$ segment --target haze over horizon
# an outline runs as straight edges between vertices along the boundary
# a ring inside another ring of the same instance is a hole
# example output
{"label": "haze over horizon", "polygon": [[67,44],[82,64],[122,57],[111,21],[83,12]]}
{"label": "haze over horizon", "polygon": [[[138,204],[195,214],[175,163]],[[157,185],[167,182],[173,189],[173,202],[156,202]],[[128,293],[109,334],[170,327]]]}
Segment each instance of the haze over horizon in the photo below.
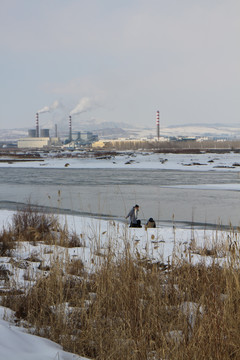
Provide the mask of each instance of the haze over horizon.
{"label": "haze over horizon", "polygon": [[69,0],[43,0],[39,1],[23,0],[2,0],[0,6],[1,81],[0,90],[1,99],[0,116],[0,128],[34,128],[35,113],[40,112],[40,123],[67,121],[67,117],[71,114],[75,123],[79,124],[89,122],[120,122],[135,126],[145,126],[154,127],[156,110],[160,110],[160,120],[162,126],[205,123],[210,124],[240,124],[239,96],[240,92],[240,27],[239,22],[240,4],[238,0],[167,1],[161,0],[123,0],[118,3],[108,0],[97,1]]}

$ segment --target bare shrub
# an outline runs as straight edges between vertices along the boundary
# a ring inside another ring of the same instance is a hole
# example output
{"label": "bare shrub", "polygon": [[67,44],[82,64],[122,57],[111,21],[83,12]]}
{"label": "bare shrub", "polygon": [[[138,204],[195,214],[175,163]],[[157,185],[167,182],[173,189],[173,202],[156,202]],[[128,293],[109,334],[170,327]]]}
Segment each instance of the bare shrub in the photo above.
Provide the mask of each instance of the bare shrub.
{"label": "bare shrub", "polygon": [[48,239],[52,237],[52,231],[56,230],[59,226],[58,222],[57,217],[53,216],[53,215],[41,213],[36,209],[30,205],[26,209],[18,210],[13,216],[12,222],[12,226],[13,232],[17,240],[26,241],[31,241],[33,242],[45,240],[44,241],[50,240]]}
{"label": "bare shrub", "polygon": [[84,265],[82,260],[80,259],[73,259],[72,261],[67,264],[67,268],[66,269],[67,273],[71,275],[82,276],[84,272]]}
{"label": "bare shrub", "polygon": [[57,238],[55,238],[55,244],[59,245],[60,246],[68,248],[79,247],[84,247],[84,245],[81,239],[81,236],[78,236],[75,232],[73,233],[69,233],[69,232],[66,228],[62,228],[64,229],[60,230]]}
{"label": "bare shrub", "polygon": [[11,273],[4,265],[0,265],[0,280],[2,280],[6,282],[9,280],[9,276]]}
{"label": "bare shrub", "polygon": [[11,256],[12,252],[12,251],[15,247],[15,244],[13,235],[10,229],[9,230],[3,229],[0,233],[0,256]]}
{"label": "bare shrub", "polygon": [[74,233],[70,235],[69,240],[69,247],[84,247],[84,243],[83,245],[80,235],[79,237],[76,233]]}

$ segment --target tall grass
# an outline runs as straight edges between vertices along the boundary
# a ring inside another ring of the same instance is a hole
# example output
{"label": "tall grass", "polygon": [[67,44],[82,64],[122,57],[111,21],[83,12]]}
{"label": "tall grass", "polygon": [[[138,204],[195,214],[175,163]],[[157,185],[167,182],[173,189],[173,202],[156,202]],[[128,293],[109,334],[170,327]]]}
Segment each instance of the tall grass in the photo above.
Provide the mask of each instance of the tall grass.
{"label": "tall grass", "polygon": [[[225,266],[220,266],[216,258],[209,267],[204,262],[195,266],[183,260],[163,266],[146,263],[129,251],[127,238],[125,251],[116,258],[114,249],[109,246],[108,251],[94,272],[88,273],[84,268],[83,262],[79,259],[65,263],[56,259],[47,275],[41,276],[34,285],[23,294],[16,296],[10,293],[2,298],[2,304],[10,307],[15,311],[18,318],[24,320],[35,333],[49,338],[61,344],[67,350],[94,359],[170,360],[174,359],[240,359],[240,343],[239,339],[240,323],[240,281],[239,254],[235,246],[234,251],[230,248]],[[26,213],[20,214],[14,220],[10,234],[15,234],[16,229],[21,240],[25,235],[19,229],[27,230],[28,226],[18,226],[26,221]],[[64,230],[61,236],[64,246],[73,238]],[[51,217],[46,224],[54,224],[53,229],[61,227]]]}

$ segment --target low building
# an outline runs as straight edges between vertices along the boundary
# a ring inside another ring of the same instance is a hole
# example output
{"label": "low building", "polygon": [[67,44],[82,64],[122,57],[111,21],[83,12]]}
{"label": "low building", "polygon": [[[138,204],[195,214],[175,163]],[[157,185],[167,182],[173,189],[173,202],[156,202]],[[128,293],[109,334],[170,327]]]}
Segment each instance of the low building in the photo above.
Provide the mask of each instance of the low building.
{"label": "low building", "polygon": [[48,137],[27,137],[18,140],[18,148],[41,148],[50,146],[51,142],[50,138]]}
{"label": "low building", "polygon": [[100,140],[98,141],[97,141],[92,144],[92,148],[104,148],[108,142],[111,142],[109,141],[105,140],[107,141]]}
{"label": "low building", "polygon": [[52,137],[50,138],[51,146],[57,146],[62,145],[62,142],[59,137]]}
{"label": "low building", "polygon": [[61,143],[59,138],[57,137],[52,138],[48,137],[28,137],[20,139],[19,139],[17,144],[18,148],[40,148],[53,146],[60,145]]}

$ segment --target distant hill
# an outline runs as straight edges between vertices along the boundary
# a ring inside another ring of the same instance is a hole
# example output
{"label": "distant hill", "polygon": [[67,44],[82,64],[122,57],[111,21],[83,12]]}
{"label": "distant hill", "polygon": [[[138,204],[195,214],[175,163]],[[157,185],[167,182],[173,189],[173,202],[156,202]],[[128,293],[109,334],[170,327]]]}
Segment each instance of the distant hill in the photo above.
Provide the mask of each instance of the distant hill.
{"label": "distant hill", "polygon": [[240,136],[240,126],[235,125],[215,124],[184,124],[186,125],[174,126],[170,126],[162,129],[161,134],[165,136],[184,136],[211,137],[215,137],[232,138]]}

